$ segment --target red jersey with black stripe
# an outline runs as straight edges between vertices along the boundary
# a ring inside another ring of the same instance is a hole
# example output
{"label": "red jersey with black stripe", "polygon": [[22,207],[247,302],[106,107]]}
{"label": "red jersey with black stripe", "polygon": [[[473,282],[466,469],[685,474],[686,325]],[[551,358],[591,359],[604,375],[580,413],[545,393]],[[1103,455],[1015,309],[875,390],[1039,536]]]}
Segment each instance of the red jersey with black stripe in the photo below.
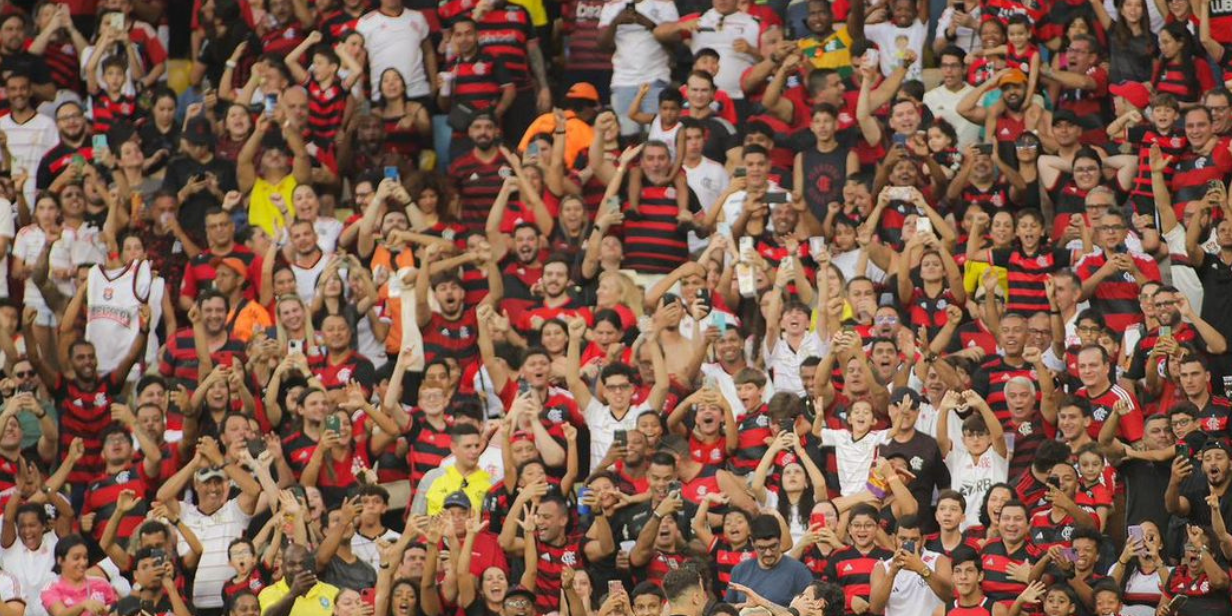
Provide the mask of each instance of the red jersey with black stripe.
{"label": "red jersey with black stripe", "polygon": [[544,614],[558,610],[560,606],[561,572],[564,568],[576,569],[585,567],[585,559],[581,535],[576,535],[566,539],[562,545],[556,546],[534,538],[539,558],[535,589],[536,597],[536,613]]}
{"label": "red jersey with black stripe", "polygon": [[1026,541],[1015,550],[1011,552],[999,537],[989,541],[980,552],[984,577],[981,587],[986,596],[998,603],[1009,604],[1025,589],[1026,585],[1011,578],[1009,571],[1011,565],[1032,564],[1039,559],[1042,553],[1040,549]]}
{"label": "red jersey with black stripe", "polygon": [[849,546],[834,552],[830,555],[823,578],[838,585],[843,589],[845,600],[845,609],[848,614],[852,614],[851,603],[852,599],[858,596],[867,601],[871,592],[871,573],[878,562],[891,558],[893,553],[883,548],[875,547],[866,554],[862,553],[854,546]]}
{"label": "red jersey with black stripe", "polygon": [[1045,282],[1051,274],[1070,266],[1074,251],[1062,247],[1038,250],[1035,254],[1025,254],[1021,249],[990,249],[988,261],[1007,270],[1008,294],[1005,311],[1021,313],[1027,315],[1037,312],[1048,312],[1050,308],[1045,289]]}
{"label": "red jersey with black stripe", "polygon": [[68,482],[85,485],[103,472],[104,464],[101,456],[102,448],[100,434],[111,422],[110,405],[118,402],[127,374],[108,373],[99,377],[93,385],[84,385],[78,381],[58,376],[50,391],[55,403],[60,425],[59,448],[62,456],[66,454],[74,438],[81,438],[85,447],[84,454],[69,473]]}
{"label": "red jersey with black stripe", "polygon": [[308,93],[308,138],[322,148],[331,147],[341,126],[348,102],[349,96],[336,78],[328,87],[310,77],[304,85]]}
{"label": "red jersey with black stripe", "polygon": [[[670,273],[688,260],[687,230],[682,227],[677,219],[679,208],[677,202],[677,189],[673,183],[666,186],[647,185],[641,189],[639,207],[635,211],[625,206],[625,220],[623,224],[624,242],[624,259],[621,266],[643,273]],[[696,200],[690,192],[690,204],[696,206]]]}
{"label": "red jersey with black stripe", "polygon": [[[1004,391],[1006,383],[1013,378],[1021,376],[1034,382],[1038,382],[1038,376],[1032,365],[1023,361],[1020,366],[1015,366],[1007,362],[1004,357],[997,357],[982,365],[972,377],[973,389],[985,400],[1005,429],[1009,429],[1011,425],[1011,418]],[[1037,391],[1036,396],[1037,402],[1041,399],[1041,394]]]}
{"label": "red jersey with black stripe", "polygon": [[718,582],[714,589],[717,596],[722,596],[731,580],[731,573],[735,566],[747,560],[757,557],[751,543],[747,541],[743,547],[739,548],[734,547],[728,540],[720,536],[714,536],[707,551],[715,565],[716,575]]}
{"label": "red jersey with black stripe", "polygon": [[[1091,308],[1098,310],[1103,316],[1106,324],[1119,334],[1123,333],[1130,326],[1143,322],[1144,318],[1138,296],[1141,289],[1134,276],[1129,272],[1118,272],[1103,279],[1097,286],[1093,295],[1089,300]],[[1094,276],[1097,271],[1107,263],[1108,257],[1101,251],[1083,258],[1076,266],[1076,272],[1084,282]],[[1159,267],[1153,259],[1146,255],[1128,252],[1144,279],[1157,282],[1161,280]]]}

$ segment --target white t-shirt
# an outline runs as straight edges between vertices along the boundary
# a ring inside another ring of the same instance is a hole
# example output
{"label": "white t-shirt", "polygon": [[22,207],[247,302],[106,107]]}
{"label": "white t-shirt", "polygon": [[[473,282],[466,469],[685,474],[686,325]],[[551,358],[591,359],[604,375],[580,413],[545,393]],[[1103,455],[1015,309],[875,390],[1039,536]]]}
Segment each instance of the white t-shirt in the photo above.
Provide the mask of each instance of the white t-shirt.
{"label": "white t-shirt", "polygon": [[[237,499],[233,498],[211,515],[205,515],[195,505],[185,501],[180,502],[182,522],[194,532],[204,549],[198,564],[193,591],[192,602],[196,607],[209,609],[223,607],[222,592],[225,583],[235,575],[235,571],[229,563],[228,548],[231,541],[243,536],[252,518],[242,510]],[[180,550],[181,555],[185,553],[186,543],[181,540],[184,545]]]}
{"label": "white t-shirt", "polygon": [[[655,81],[669,81],[671,75],[670,58],[664,46],[655,39],[651,30],[637,24],[623,24],[618,26],[615,36],[615,50],[611,58],[613,69],[611,87],[634,87]],[[665,0],[639,0],[634,6],[638,12],[657,25],[677,21],[679,16],[675,3]],[[598,23],[600,29],[607,28],[626,7],[626,2],[610,1],[603,6]]]}
{"label": "white t-shirt", "polygon": [[[729,225],[733,225],[739,218],[743,211],[744,204],[748,197],[748,190],[742,190],[732,193],[723,203],[721,220]],[[767,180],[766,193],[785,193],[788,192],[772,180]],[[768,230],[772,230],[772,225],[768,218],[766,224]],[[770,207],[777,207],[777,205],[773,205]]]}
{"label": "white t-shirt", "polygon": [[889,21],[865,26],[865,35],[871,41],[877,44],[879,51],[879,57],[882,73],[887,76],[900,65],[903,51],[909,49],[915,52],[916,59],[907,72],[906,80],[920,80],[922,75],[922,64],[924,43],[927,36],[927,24],[918,20],[909,27],[902,28]]}
{"label": "white t-shirt", "polygon": [[744,93],[739,80],[746,70],[755,64],[754,57],[746,53],[737,53],[733,46],[736,40],[744,39],[754,51],[759,48],[760,23],[755,17],[743,12],[736,12],[724,16],[714,9],[710,9],[700,16],[698,29],[689,37],[689,48],[694,54],[703,49],[709,48],[718,53],[720,59],[718,73],[714,79],[717,88],[724,91],[734,100],[743,100]]}
{"label": "white t-shirt", "polygon": [[643,411],[652,410],[650,405],[645,403],[631,407],[625,414],[622,419],[615,418],[611,411],[610,406],[600,403],[597,397],[593,396],[584,411],[584,416],[591,436],[590,449],[590,468],[598,468],[599,463],[606,455],[614,442],[614,434],[616,430],[632,431],[636,429],[637,418]]}
{"label": "white t-shirt", "polygon": [[331,254],[336,251],[337,243],[344,228],[342,222],[335,218],[331,217],[319,217],[314,223],[314,228],[318,237],[318,245],[324,254]]}
{"label": "white t-shirt", "polygon": [[785,337],[780,335],[773,348],[768,348],[763,341],[763,352],[766,366],[773,371],[773,384],[777,390],[799,395],[805,394],[805,388],[799,372],[803,360],[810,356],[822,357],[825,345],[815,331],[808,331],[804,336],[798,348],[794,349],[789,345]]}
{"label": "white t-shirt", "polygon": [[975,88],[964,81],[961,88],[957,91],[952,91],[943,85],[939,85],[925,93],[923,101],[935,117],[943,118],[954,127],[958,137],[957,147],[961,150],[968,145],[979,141],[981,128],[963,117],[956,111],[958,104],[965,95]]}
{"label": "white t-shirt", "polygon": [[657,114],[650,125],[648,133],[648,140],[656,140],[664,142],[667,146],[673,162],[677,157],[677,136],[683,124],[679,122],[669,130],[665,130],[662,126],[662,120]]}
{"label": "white t-shirt", "polygon": [[59,576],[52,572],[52,568],[55,564],[54,550],[59,540],[53,532],[46,532],[38,549],[30,551],[19,538],[14,544],[0,553],[0,568],[12,575],[20,589],[21,598],[26,602],[25,616],[48,616],[47,612],[41,601],[41,593],[58,580]]}
{"label": "white t-shirt", "polygon": [[[700,369],[703,376],[713,378],[719,391],[725,398],[733,411],[734,418],[739,422],[746,413],[743,404],[739,399],[733,377],[717,363],[704,363]],[[762,401],[768,403],[775,390],[772,382],[767,382],[763,390]]]}
{"label": "white t-shirt", "polygon": [[[929,586],[926,580],[917,573],[902,569],[895,578],[884,610],[884,616],[914,616],[920,614],[931,614],[934,609],[942,603]],[[920,558],[928,569],[935,572],[939,554],[925,549],[921,551]],[[892,562],[892,558],[878,562],[876,566],[888,572]]]}
{"label": "white t-shirt", "polygon": [[[9,152],[12,156],[11,169],[16,176],[18,169],[25,169],[33,178],[44,155],[60,142],[58,130],[53,119],[43,114],[35,113],[32,118],[21,124],[16,122],[11,113],[0,118],[0,130],[7,136]],[[28,204],[35,204],[35,182],[27,181],[23,190]]]}
{"label": "white t-shirt", "polygon": [[421,43],[429,36],[429,24],[420,12],[407,8],[400,16],[392,17],[375,10],[366,14],[359,19],[355,29],[363,36],[368,56],[368,70],[374,101],[380,97],[380,78],[387,68],[396,68],[406,82],[406,95],[412,99],[430,95],[430,87],[424,67]]}
{"label": "white t-shirt", "polygon": [[318,279],[328,264],[329,260],[328,256],[322,253],[316,262],[311,267],[302,267],[293,262],[290,266],[296,281],[296,294],[306,303],[310,303],[316,292],[316,287]]}
{"label": "white t-shirt", "polygon": [[1009,461],[992,447],[975,460],[970,453],[954,447],[946,456],[944,461],[951,474],[951,486],[962,494],[969,504],[967,509],[964,527],[979,524],[980,505],[986,493],[993,485],[1007,480]]}
{"label": "white t-shirt", "polygon": [[[686,165],[682,165],[688,186],[694,193],[704,211],[708,212],[717,206],[717,201],[730,182],[730,177],[722,164],[707,158],[703,157],[696,167],[690,168]],[[690,252],[694,253],[705,249],[710,240],[700,238],[691,230],[688,239]]]}
{"label": "white t-shirt", "polygon": [[[375,540],[364,536],[357,531],[352,538],[351,543],[351,549],[355,556],[369,564],[374,570],[378,570],[380,563],[380,550]],[[400,533],[387,529],[385,533],[374,539],[380,539],[389,542],[395,542],[401,537]]]}
{"label": "white t-shirt", "polygon": [[871,431],[858,441],[854,440],[851,431],[845,430],[823,429],[821,435],[821,446],[835,448],[835,453],[841,492],[844,497],[858,493],[864,489],[875,457],[877,447],[888,440],[889,430],[877,430]]}

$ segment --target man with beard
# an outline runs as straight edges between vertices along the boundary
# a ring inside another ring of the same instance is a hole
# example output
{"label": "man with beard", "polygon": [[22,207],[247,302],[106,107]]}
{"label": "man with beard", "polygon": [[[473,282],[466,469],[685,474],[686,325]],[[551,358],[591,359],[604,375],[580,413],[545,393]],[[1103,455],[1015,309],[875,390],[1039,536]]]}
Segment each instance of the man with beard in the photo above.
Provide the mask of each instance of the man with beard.
{"label": "man with beard", "polygon": [[812,69],[826,69],[838,71],[840,77],[847,77],[852,73],[851,48],[854,42],[850,32],[854,29],[863,30],[864,6],[853,2],[848,13],[847,24],[835,29],[832,3],[828,0],[809,0],[805,3],[807,12],[804,24],[797,24],[796,3],[789,4],[787,15],[790,24],[789,28],[797,32],[807,29],[808,34],[796,43],[803,52],[805,60],[812,65]]}
{"label": "man with beard", "polygon": [[[738,420],[746,413],[738,393],[734,378],[739,372],[749,366],[745,352],[744,343],[745,337],[738,326],[729,323],[725,328],[720,330],[717,338],[711,344],[714,351],[714,362],[703,363],[699,370],[704,377],[713,379],[718,390],[727,400]],[[774,392],[773,385],[767,382],[762,395],[762,401],[767,403]]]}
{"label": "man with beard", "polygon": [[227,297],[215,290],[209,289],[201,292],[194,306],[190,304],[189,315],[190,327],[180,330],[167,344],[159,365],[159,371],[172,387],[180,385],[193,389],[198,381],[211,371],[214,365],[245,361],[245,343],[228,335],[226,319],[231,307]]}
{"label": "man with beard", "polygon": [[1128,446],[1115,439],[1115,425],[1119,420],[1119,414],[1107,421],[1100,435],[1100,446],[1120,477],[1124,478],[1126,489],[1125,524],[1133,526],[1145,520],[1155,523],[1158,528],[1167,528],[1169,517],[1165,503],[1159,498],[1159,494],[1165,493],[1172,474],[1171,467],[1175,442],[1170,427],[1171,417],[1166,414],[1152,415],[1145,420],[1144,437],[1133,446]]}
{"label": "man with beard", "polygon": [[[972,90],[957,103],[956,112],[967,120],[979,126],[985,126],[988,114],[993,113],[993,132],[1001,159],[1008,162],[1017,161],[1015,144],[1019,136],[1025,132],[1040,129],[1042,133],[1052,124],[1051,113],[1034,102],[1026,99],[1027,76],[1020,70],[1011,68],[1002,70]],[[990,107],[985,107],[980,104],[991,90],[1000,87],[1002,94],[1001,101]]]}
{"label": "man with beard", "polygon": [[1158,326],[1148,331],[1138,341],[1133,353],[1130,368],[1123,376],[1130,379],[1144,379],[1148,371],[1157,371],[1160,363],[1175,351],[1179,345],[1193,346],[1202,352],[1212,355],[1224,354],[1228,347],[1226,338],[1194,312],[1187,298],[1176,287],[1164,286],[1158,289],[1149,301],[1153,302]]}
{"label": "man with beard", "polygon": [[354,350],[353,343],[354,333],[350,324],[345,316],[340,314],[332,314],[325,317],[321,324],[320,334],[326,353],[310,356],[309,365],[312,372],[327,390],[341,389],[351,382],[359,383],[368,395],[375,380],[375,370],[371,361]]}
{"label": "man with beard", "polygon": [[[56,98],[56,88],[45,60],[41,57],[27,51],[27,17],[24,12],[15,11],[5,15],[0,23],[0,74],[20,73],[30,76],[30,93],[40,101],[51,101]],[[0,111],[7,106],[0,100]]]}
{"label": "man with beard", "polygon": [[[1211,525],[1213,515],[1221,515],[1224,520],[1232,520],[1232,496],[1229,492],[1229,487],[1232,483],[1232,446],[1225,440],[1212,438],[1207,441],[1200,454],[1201,468],[1205,481],[1187,481],[1194,471],[1191,461],[1185,456],[1177,456],[1172,463],[1172,474],[1164,497],[1167,511],[1175,516],[1187,517],[1190,524],[1206,527]],[[1212,495],[1218,499],[1218,507],[1211,507],[1209,499]]]}
{"label": "man with beard", "polygon": [[724,598],[725,602],[737,604],[750,598],[746,591],[751,590],[766,600],[779,605],[787,605],[811,583],[813,576],[807,567],[794,558],[783,554],[782,529],[779,522],[774,516],[763,514],[754,518],[750,525],[750,537],[756,557],[744,561],[732,568],[730,585]]}
{"label": "man with beard", "polygon": [[538,331],[547,320],[578,316],[582,314],[587,315],[588,320],[594,319],[592,313],[569,292],[572,286],[570,278],[570,261],[564,254],[555,254],[550,256],[544,264],[539,284],[541,299],[539,305],[531,308],[523,312],[521,321],[515,325],[526,334],[531,330]]}
{"label": "man with beard", "polygon": [[[38,190],[47,190],[63,172],[68,171],[78,178],[82,173],[83,166],[93,160],[93,147],[87,147],[86,141],[89,135],[88,125],[85,119],[83,107],[75,101],[66,101],[58,106],[55,111],[55,120],[59,133],[60,143],[45,153],[38,165],[35,185]],[[11,24],[13,20],[11,15],[4,24]]]}
{"label": "man with beard", "polygon": [[[438,253],[437,247],[433,245],[427,248],[423,262],[419,266],[415,288],[415,312],[417,324],[423,336],[425,362],[430,362],[438,357],[454,357],[464,369],[476,359],[478,331],[477,310],[465,310],[465,291],[461,280],[455,271],[443,271],[435,274],[431,273],[433,262]],[[491,292],[479,305],[493,305],[500,298]],[[429,290],[433,294],[440,311],[433,311],[429,302]]]}
{"label": "man with beard", "polygon": [[[331,263],[335,265],[335,273],[340,262],[329,259],[320,248],[317,233],[312,222],[302,219],[297,219],[289,226],[289,235],[291,251],[290,267],[296,279],[296,293],[307,304],[311,303],[314,295],[322,293],[322,289],[328,277],[321,277]],[[344,277],[343,284],[347,284]]]}
{"label": "man with beard", "polygon": [[[524,541],[535,541],[535,551],[540,559],[535,588],[537,594],[536,605],[539,613],[549,612],[560,608],[561,574],[563,569],[601,560],[614,551],[611,529],[607,523],[595,523],[583,534],[571,534],[569,528],[571,509],[561,494],[527,489],[519,492],[513,504],[511,513],[502,529],[499,542],[506,553],[518,557],[524,553]],[[523,515],[534,515],[533,532],[524,537],[516,536],[521,527]],[[542,495],[537,504],[531,505],[532,495]]]}
{"label": "man with beard", "polygon": [[512,236],[512,257],[502,271],[503,300],[499,304],[512,323],[521,323],[524,313],[534,307],[539,301],[534,289],[541,286],[545,266],[541,259],[542,233],[538,226],[529,222],[521,222],[514,229]]}
{"label": "man with beard", "polygon": [[[128,352],[111,372],[100,375],[97,371],[97,357],[94,345],[86,340],[75,341],[67,348],[71,377],[55,370],[40,354],[39,345],[31,344],[27,349],[31,365],[54,399],[60,427],[59,444],[61,452],[67,452],[74,439],[80,438],[85,446],[84,454],[67,478],[75,487],[73,502],[80,506],[85,486],[104,470],[102,431],[111,421],[111,404],[118,400],[128,375],[134,365],[145,354],[150,327],[150,308],[143,304],[138,311],[139,326],[137,336]],[[33,327],[37,310],[27,307],[23,313],[22,330],[26,340],[34,340]]]}
{"label": "man with beard", "polygon": [[184,273],[178,301],[180,309],[188,311],[197,297],[199,290],[206,287],[216,276],[216,262],[221,259],[236,258],[248,268],[247,287],[244,291],[245,299],[256,300],[261,280],[262,259],[245,246],[235,243],[235,225],[229,213],[216,207],[207,211],[204,217],[208,248],[191,259]]}
{"label": "man with beard", "polygon": [[[1178,160],[1172,161],[1174,171],[1170,185],[1173,205],[1177,211],[1182,211],[1188,202],[1203,199],[1207,194],[1208,182],[1215,180],[1222,181],[1232,170],[1232,143],[1223,143],[1214,132],[1212,113],[1206,107],[1196,106],[1185,111],[1183,117],[1186,138],[1189,144],[1189,151]],[[1196,253],[1190,252],[1191,258]]]}
{"label": "man with beard", "polygon": [[[60,140],[55,121],[43,114],[38,113],[32,105],[32,82],[30,76],[19,72],[11,72],[4,78],[4,87],[10,112],[0,118],[0,129],[6,137],[6,147],[10,157],[10,171],[16,176],[18,169],[32,170],[37,169],[42,159]],[[35,204],[35,183],[27,181],[23,190],[27,203]],[[0,34],[4,30],[0,25]]]}
{"label": "man with beard", "polygon": [[[438,100],[441,109],[447,110],[456,104],[464,104],[477,111],[489,111],[499,120],[511,106],[516,96],[516,91],[513,80],[504,63],[480,52],[477,35],[478,27],[474,20],[463,16],[452,24],[450,39],[455,55],[447,70],[453,75],[449,89],[441,86],[445,84],[437,84]],[[454,142],[465,142],[465,135],[454,133]]]}
{"label": "man with beard", "polygon": [[1098,310],[1104,316],[1106,324],[1119,334],[1131,326],[1144,321],[1144,315],[1136,300],[1143,286],[1150,282],[1159,282],[1161,277],[1158,265],[1150,255],[1130,250],[1126,241],[1129,227],[1126,215],[1118,210],[1113,209],[1104,213],[1099,220],[1099,226],[1094,228],[1097,250],[1085,256],[1075,265],[1075,269],[1082,281],[1082,297],[1090,301],[1091,308]]}
{"label": "man with beard", "polygon": [[454,159],[448,170],[449,177],[454,181],[460,205],[460,220],[469,233],[482,233],[492,204],[496,199],[505,178],[513,172],[499,150],[497,140],[500,135],[498,122],[490,112],[480,112],[473,117],[466,133],[473,147],[469,152]]}

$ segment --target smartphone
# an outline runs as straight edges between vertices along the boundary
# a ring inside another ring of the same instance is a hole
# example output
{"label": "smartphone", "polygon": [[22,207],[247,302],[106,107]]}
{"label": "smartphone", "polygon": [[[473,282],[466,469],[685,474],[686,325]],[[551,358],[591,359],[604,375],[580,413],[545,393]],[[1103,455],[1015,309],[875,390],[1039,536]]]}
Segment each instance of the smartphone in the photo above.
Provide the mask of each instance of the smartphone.
{"label": "smartphone", "polygon": [[365,588],[360,590],[360,597],[362,602],[374,608],[375,607],[376,593],[375,588]]}
{"label": "smartphone", "polygon": [[1136,552],[1138,556],[1146,556],[1147,552],[1145,548],[1145,538],[1142,526],[1138,525],[1134,525],[1127,528],[1127,534],[1130,539],[1136,540],[1144,546]]}
{"label": "smartphone", "polygon": [[1060,481],[1059,477],[1051,476],[1047,478],[1046,483],[1051,486],[1060,489],[1061,487]]}
{"label": "smartphone", "polygon": [[531,157],[538,157],[540,150],[539,145],[537,141],[533,141],[529,143],[526,149],[526,154]]}
{"label": "smartphone", "polygon": [[1169,613],[1173,615],[1178,615],[1180,610],[1184,607],[1189,597],[1185,595],[1175,595],[1169,602]]}
{"label": "smartphone", "polygon": [[330,415],[325,418],[324,425],[326,430],[335,432],[336,433],[340,433],[340,418],[336,415]]}
{"label": "smartphone", "polygon": [[1172,337],[1172,326],[1168,325],[1161,325],[1159,328],[1159,338]]}
{"label": "smartphone", "polygon": [[519,378],[518,381],[518,394],[523,395],[531,390],[529,383],[524,379]]}
{"label": "smartphone", "polygon": [[793,432],[795,425],[795,417],[786,417],[779,420],[779,428],[780,432]]}
{"label": "smartphone", "polygon": [[674,480],[669,483],[668,487],[668,491],[669,497],[674,494],[677,496],[681,496],[683,487],[682,483],[678,480]]}
{"label": "smartphone", "polygon": [[991,155],[993,150],[993,144],[989,143],[981,143],[977,145],[977,151],[982,154],[987,155]]}
{"label": "smartphone", "polygon": [[879,65],[879,54],[878,50],[874,48],[870,48],[862,55],[862,65],[866,64]]}
{"label": "smartphone", "polygon": [[288,341],[288,353],[295,353],[304,354],[304,345],[302,340],[294,339]]}
{"label": "smartphone", "polygon": [[613,442],[615,446],[627,447],[628,441],[627,431],[622,429],[614,430],[613,437]]}
{"label": "smartphone", "polygon": [[814,255],[822,253],[826,250],[826,242],[825,237],[821,236],[809,237],[810,253]]}
{"label": "smartphone", "polygon": [[765,195],[764,200],[767,205],[787,203],[788,194],[785,192],[770,192]]}
{"label": "smartphone", "polygon": [[1128,248],[1126,244],[1122,242],[1117,244],[1114,248],[1114,252],[1118,254],[1128,254]]}
{"label": "smartphone", "polygon": [[621,202],[620,198],[616,196],[608,197],[606,201],[607,206],[612,213],[616,213],[620,211],[621,207]]}
{"label": "smartphone", "polygon": [[400,174],[398,168],[395,166],[385,166],[384,169],[384,179],[390,179],[396,182],[400,182]]}
{"label": "smartphone", "polygon": [[609,597],[617,594],[621,594],[625,592],[623,584],[620,580],[609,580],[608,583],[608,589],[607,593]]}
{"label": "smartphone", "polygon": [[906,201],[910,199],[910,192],[908,187],[898,187],[892,186],[885,189],[889,191],[889,199],[895,200]]}
{"label": "smartphone", "polygon": [[93,155],[95,159],[99,158],[102,152],[108,148],[108,142],[106,134],[95,134],[92,139],[92,143]]}
{"label": "smartphone", "polygon": [[111,27],[121,32],[125,30],[125,19],[123,13],[116,12],[108,15],[108,22]]}
{"label": "smartphone", "polygon": [[276,94],[266,94],[264,101],[264,112],[267,117],[273,117],[278,102],[278,98]]}
{"label": "smartphone", "polygon": [[1062,549],[1062,558],[1066,561],[1071,563],[1076,562],[1076,552],[1073,548],[1067,547]]}
{"label": "smartphone", "polygon": [[712,312],[712,322],[719,331],[721,333],[725,332],[727,328],[726,314],[721,312]]}
{"label": "smartphone", "polygon": [[913,540],[904,541],[901,547],[905,552],[914,553],[916,550],[916,542]]}
{"label": "smartphone", "polygon": [[894,145],[905,146],[909,140],[909,136],[899,133],[894,133],[892,136],[892,142]]}
{"label": "smartphone", "polygon": [[827,526],[826,519],[824,513],[811,513],[809,520],[809,527],[819,526],[823,528]]}
{"label": "smartphone", "polygon": [[929,234],[933,232],[933,227],[930,219],[925,216],[919,216],[916,220],[916,230],[917,234]]}
{"label": "smartphone", "polygon": [[734,173],[734,178],[742,178],[747,176],[747,167],[740,166],[735,168]]}
{"label": "smartphone", "polygon": [[150,553],[151,557],[155,559],[155,566],[160,567],[164,564],[166,556],[165,551],[161,548],[151,548]]}
{"label": "smartphone", "polygon": [[663,294],[661,301],[663,306],[669,306],[676,303],[679,303],[680,297],[674,293],[669,293],[671,292]]}
{"label": "smartphone", "polygon": [[202,92],[207,92],[213,89],[212,82],[208,76],[203,76],[200,83],[200,87]]}
{"label": "smartphone", "polygon": [[710,289],[699,289],[697,293],[697,297],[708,312],[712,307],[712,301]]}
{"label": "smartphone", "polygon": [[267,448],[265,441],[261,438],[255,438],[247,442],[247,448],[249,453],[254,460],[258,458]]}

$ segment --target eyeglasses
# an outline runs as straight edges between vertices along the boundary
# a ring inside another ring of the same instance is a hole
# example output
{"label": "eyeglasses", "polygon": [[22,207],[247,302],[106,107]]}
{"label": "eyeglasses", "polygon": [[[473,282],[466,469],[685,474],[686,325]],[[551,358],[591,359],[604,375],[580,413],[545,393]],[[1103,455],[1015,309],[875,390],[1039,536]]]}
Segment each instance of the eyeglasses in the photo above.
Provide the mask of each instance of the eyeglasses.
{"label": "eyeglasses", "polygon": [[1127,230],[1127,226],[1123,225],[1103,225],[1096,227],[1095,231],[1104,232],[1115,232]]}
{"label": "eyeglasses", "polygon": [[36,375],[35,371],[31,370],[24,371],[14,372],[14,376],[17,378],[22,378],[22,379],[34,377]]}
{"label": "eyeglasses", "polygon": [[531,603],[529,599],[518,597],[520,598],[507,599],[505,602],[506,605],[512,608],[526,608],[530,607]]}
{"label": "eyeglasses", "polygon": [[1075,167],[1073,170],[1074,173],[1095,173],[1099,171],[1099,166],[1085,166],[1083,167]]}
{"label": "eyeglasses", "polygon": [[63,116],[59,116],[55,119],[58,121],[64,121],[80,119],[84,119],[84,114],[80,113],[73,113]]}

